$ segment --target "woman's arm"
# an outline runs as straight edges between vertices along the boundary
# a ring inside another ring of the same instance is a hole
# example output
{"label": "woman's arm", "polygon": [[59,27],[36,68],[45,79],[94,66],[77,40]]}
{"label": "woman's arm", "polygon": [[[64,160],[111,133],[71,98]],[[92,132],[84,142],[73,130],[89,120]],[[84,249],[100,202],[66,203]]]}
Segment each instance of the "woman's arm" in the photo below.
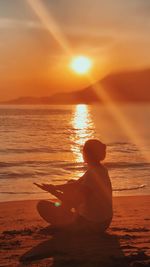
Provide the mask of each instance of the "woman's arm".
{"label": "woman's arm", "polygon": [[50,184],[40,184],[34,183],[34,184],[43,190],[50,193],[56,197],[61,200],[63,199],[63,193],[58,191],[57,190],[55,186]]}
{"label": "woman's arm", "polygon": [[53,192],[55,189],[54,188],[55,186],[51,184],[46,184],[42,183],[42,184],[35,183],[33,184],[45,191],[49,192]]}
{"label": "woman's arm", "polygon": [[76,185],[76,182],[71,182],[67,183],[59,185],[55,185],[55,189],[61,191],[63,191],[67,189],[69,190],[73,189]]}
{"label": "woman's arm", "polygon": [[85,179],[85,175],[83,175],[83,176],[78,179],[79,180],[72,179],[67,182],[67,183],[59,185],[55,185],[55,188],[58,190],[62,191],[66,189],[74,189],[75,187],[82,186],[82,182],[83,183]]}
{"label": "woman's arm", "polygon": [[84,182],[84,174],[83,176],[78,179],[79,180],[74,180],[72,179],[67,182],[67,183],[59,185],[46,184],[44,183],[41,184],[33,183],[37,186],[43,190],[48,192],[52,194],[55,194],[56,190],[60,191],[64,192],[63,191],[68,189],[69,190],[74,189],[74,188],[79,186],[83,184],[81,183]]}

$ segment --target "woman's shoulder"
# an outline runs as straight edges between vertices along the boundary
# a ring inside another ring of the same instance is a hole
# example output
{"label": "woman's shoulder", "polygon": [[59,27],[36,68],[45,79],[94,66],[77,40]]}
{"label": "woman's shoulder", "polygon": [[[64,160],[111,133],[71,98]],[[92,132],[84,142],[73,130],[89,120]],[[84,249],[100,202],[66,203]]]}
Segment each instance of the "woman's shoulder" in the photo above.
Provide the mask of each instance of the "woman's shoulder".
{"label": "woman's shoulder", "polygon": [[95,175],[98,177],[106,179],[106,180],[109,179],[109,175],[108,170],[103,164],[100,164],[90,169],[88,173],[89,176],[94,176],[92,175],[96,176]]}
{"label": "woman's shoulder", "polygon": [[89,168],[88,169],[85,173],[84,176],[84,178],[87,178],[92,176],[96,174],[100,176],[108,176],[108,169],[104,166],[106,165],[100,164],[96,164],[98,165],[94,165]]}
{"label": "woman's shoulder", "polygon": [[89,169],[89,171],[93,171],[106,172],[107,174],[108,171],[105,165],[104,165],[100,163],[101,164],[93,165],[91,169]]}

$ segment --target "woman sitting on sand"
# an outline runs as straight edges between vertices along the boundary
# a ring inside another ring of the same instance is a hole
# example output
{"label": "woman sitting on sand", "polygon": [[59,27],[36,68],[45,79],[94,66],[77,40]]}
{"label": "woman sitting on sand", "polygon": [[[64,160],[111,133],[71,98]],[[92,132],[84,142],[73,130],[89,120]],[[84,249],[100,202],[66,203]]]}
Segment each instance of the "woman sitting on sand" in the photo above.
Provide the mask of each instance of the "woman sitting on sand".
{"label": "woman sitting on sand", "polygon": [[56,202],[47,201],[43,200],[38,203],[37,209],[41,217],[46,221],[52,225],[56,227],[66,226],[72,229],[78,229],[104,232],[109,226],[111,222],[113,214],[112,207],[112,188],[110,179],[108,173],[107,169],[103,166],[101,162],[105,159],[106,153],[106,145],[100,142],[99,140],[92,139],[87,141],[84,145],[83,150],[83,156],[84,160],[87,164],[88,168],[84,175],[77,180],[71,180],[65,184],[61,185],[41,184],[43,185],[35,184],[42,189],[49,192],[57,197],[58,201]]}

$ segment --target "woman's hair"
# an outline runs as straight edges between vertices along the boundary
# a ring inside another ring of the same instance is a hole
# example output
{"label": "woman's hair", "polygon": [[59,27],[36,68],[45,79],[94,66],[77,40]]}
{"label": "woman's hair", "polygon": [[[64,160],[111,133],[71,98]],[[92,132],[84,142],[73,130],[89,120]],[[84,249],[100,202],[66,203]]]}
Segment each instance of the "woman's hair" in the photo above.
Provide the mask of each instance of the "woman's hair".
{"label": "woman's hair", "polygon": [[87,162],[96,163],[97,163],[105,159],[106,153],[106,145],[99,141],[100,140],[94,139],[89,139],[91,140],[86,141],[83,147],[83,154],[85,155]]}

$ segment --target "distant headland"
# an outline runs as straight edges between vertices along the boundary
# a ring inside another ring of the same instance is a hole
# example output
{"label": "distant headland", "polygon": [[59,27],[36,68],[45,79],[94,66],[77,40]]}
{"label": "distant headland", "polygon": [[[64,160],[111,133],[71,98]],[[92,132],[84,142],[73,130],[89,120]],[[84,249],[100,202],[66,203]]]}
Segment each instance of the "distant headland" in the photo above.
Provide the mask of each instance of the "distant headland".
{"label": "distant headland", "polygon": [[0,102],[0,104],[11,105],[35,105],[42,104],[40,105],[63,104],[82,104],[103,103],[103,99],[101,97],[101,93],[100,91],[102,87],[113,101],[118,102],[150,102],[150,69],[145,70],[140,70],[116,73],[111,74],[99,81],[95,84],[91,85],[88,87],[81,90],[70,92],[62,93],[58,93],[51,96],[35,97],[28,96],[24,97],[20,97],[12,100]]}

